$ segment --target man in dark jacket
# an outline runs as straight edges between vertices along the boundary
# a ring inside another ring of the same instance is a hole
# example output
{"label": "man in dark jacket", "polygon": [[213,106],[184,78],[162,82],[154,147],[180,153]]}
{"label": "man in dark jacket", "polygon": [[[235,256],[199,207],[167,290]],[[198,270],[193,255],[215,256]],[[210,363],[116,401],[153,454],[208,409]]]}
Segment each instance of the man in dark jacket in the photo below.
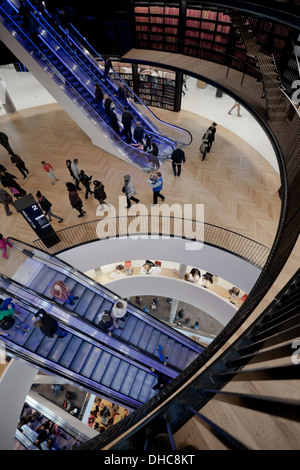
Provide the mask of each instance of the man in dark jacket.
{"label": "man in dark jacket", "polygon": [[54,335],[58,335],[59,338],[63,338],[67,335],[66,331],[59,327],[59,325],[56,319],[55,319],[49,315],[47,313],[44,309],[39,309],[33,317],[38,319],[38,320],[34,322],[34,326],[40,328],[41,332],[46,336],[50,338],[54,338]]}
{"label": "man in dark jacket", "polygon": [[26,195],[26,191],[22,188],[20,186],[16,181],[17,177],[7,172],[0,171],[0,180],[3,186],[6,187],[13,188],[17,191],[14,193],[16,197],[20,197]]}
{"label": "man in dark jacket", "polygon": [[138,143],[143,143],[144,131],[143,127],[142,127],[140,122],[137,122],[136,125],[136,127],[134,131],[134,140]]}
{"label": "man in dark jacket", "polygon": [[27,176],[26,173],[28,174],[29,173],[28,169],[27,169],[24,161],[18,155],[14,154],[9,158],[11,158],[11,162],[16,166],[23,176],[24,180]]}
{"label": "man in dark jacket", "polygon": [[171,382],[171,380],[169,377],[158,371],[153,368],[151,368],[151,370],[157,377],[158,381],[156,385],[152,387],[154,391],[155,390],[160,389],[167,385],[167,384]]}
{"label": "man in dark jacket", "polygon": [[52,220],[51,216],[52,217],[59,219],[58,223],[61,223],[63,220],[64,219],[54,214],[51,210],[52,204],[46,197],[42,195],[40,191],[37,191],[36,196],[41,208],[45,213],[45,215],[48,215],[50,221]]}
{"label": "man in dark jacket", "polygon": [[8,137],[5,133],[1,132],[0,133],[0,144],[7,150],[9,154],[13,155],[14,153],[11,147],[10,146]]}
{"label": "man in dark jacket", "polygon": [[124,110],[122,117],[122,122],[127,143],[131,143],[132,139],[131,126],[133,120],[133,116],[132,115],[129,111],[127,107],[125,107]]}
{"label": "man in dark jacket", "polygon": [[177,147],[172,153],[171,158],[173,171],[175,178],[176,176],[180,177],[181,173],[181,164],[184,163],[185,163],[185,154],[184,152],[178,144]]}

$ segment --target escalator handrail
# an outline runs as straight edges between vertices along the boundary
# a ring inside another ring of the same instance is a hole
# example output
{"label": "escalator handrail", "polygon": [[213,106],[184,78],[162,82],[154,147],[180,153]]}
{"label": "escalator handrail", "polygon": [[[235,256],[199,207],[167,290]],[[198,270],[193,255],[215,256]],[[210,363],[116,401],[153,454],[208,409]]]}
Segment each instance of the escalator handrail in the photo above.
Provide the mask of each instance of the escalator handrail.
{"label": "escalator handrail", "polygon": [[[46,302],[56,309],[63,312],[69,318],[73,318],[80,323],[92,328],[97,331],[97,334],[100,334],[100,339],[96,338],[92,331],[90,335],[86,330],[84,333],[96,347],[100,347],[104,349],[109,353],[113,350],[118,356],[120,353],[120,341],[128,346],[128,353],[122,347],[122,355],[128,356],[129,363],[133,357],[136,357],[134,365],[140,362],[140,358],[136,354],[142,354],[148,358],[151,362],[151,366],[173,378],[177,376],[181,371],[177,367],[169,365],[167,366],[160,362],[156,356],[142,349],[119,337],[110,337],[99,328],[98,325],[74,312],[69,310],[43,295],[26,286],[26,288],[19,283],[19,282],[0,274],[0,279],[4,280],[10,284],[22,290],[28,291],[34,295],[39,300],[41,300],[43,307]],[[11,292],[0,287],[0,291],[8,293],[12,296],[17,299],[18,304],[22,305],[24,302],[27,307],[21,307],[31,313],[33,312],[29,309],[33,307],[28,301],[19,297],[15,292]],[[69,331],[70,328],[70,322],[66,321],[62,318],[52,313],[50,314]],[[72,324],[72,329],[77,331],[79,335],[82,334],[83,329],[78,326]],[[108,342],[109,347],[104,344]],[[144,367],[144,361],[141,366]],[[105,340],[101,340],[101,336]],[[33,306],[39,308],[39,306]]]}
{"label": "escalator handrail", "polygon": [[[30,252],[19,247],[17,243],[21,243],[29,248],[33,251],[38,251],[46,255],[51,260],[49,263],[36,255],[33,255],[39,263],[47,265],[52,264],[54,267],[72,278],[77,282],[79,282],[107,299],[113,302],[121,299],[113,291],[93,280],[66,262],[61,260],[54,255],[51,255],[26,243],[20,241],[12,237],[8,237],[8,241],[17,249],[26,255],[32,257]],[[170,331],[162,321],[156,318],[150,316],[132,304],[128,303],[129,305],[128,311],[138,318],[149,324],[153,327],[153,323],[161,332],[165,332],[175,340],[182,343],[191,349],[200,354],[204,349],[182,334],[174,330]],[[55,262],[57,259],[61,265],[57,266]],[[66,264],[66,268],[62,267]]]}
{"label": "escalator handrail", "polygon": [[[67,95],[72,96],[72,100],[75,100],[80,108],[84,110],[90,120],[94,121],[94,123],[99,125],[99,120],[109,132],[105,134],[120,150],[130,161],[142,168],[145,168],[149,171],[154,171],[158,169],[160,165],[159,164],[158,158],[151,155],[151,159],[155,161],[155,165],[148,160],[148,165],[144,165],[135,159],[132,155],[141,153],[149,157],[148,153],[141,150],[136,150],[129,144],[121,139],[115,131],[110,127],[109,127],[105,121],[94,109],[76,89],[77,88],[66,79],[65,80],[69,85],[69,89],[74,89],[80,95],[80,99],[84,102],[85,107],[79,102],[77,97],[71,95],[63,82],[59,81],[59,76],[61,73],[52,62],[52,61],[45,57],[42,51],[36,46],[22,29],[18,27],[15,22],[0,5],[0,13],[4,11],[3,19],[9,20],[14,27],[14,31],[20,37],[22,46],[24,47],[24,41],[22,35],[31,43],[34,49],[34,52],[38,52],[44,58],[43,60],[35,54],[33,56],[36,62],[43,65],[43,69],[47,68],[47,73],[62,87]],[[58,72],[55,75],[49,66],[49,62],[54,69]],[[114,141],[109,134],[109,133],[114,134]],[[41,37],[46,47],[50,48]],[[127,153],[123,150],[127,148]],[[56,55],[57,59],[62,60]],[[55,54],[55,51],[50,50]]]}
{"label": "escalator handrail", "polygon": [[[63,48],[65,52],[69,57],[72,62],[76,62],[77,66],[80,67],[83,73],[93,79],[95,84],[99,82],[97,75],[91,70],[87,68],[85,63],[78,57],[74,58],[68,50],[70,47],[63,38],[59,37],[51,25],[47,21],[40,12],[36,11],[40,16],[34,18],[40,21],[39,22],[44,30],[49,34],[53,41],[59,44]],[[105,84],[101,82],[101,86],[105,89],[104,93],[108,95],[118,107],[116,108],[121,115],[123,110],[124,106],[113,94],[105,85]],[[157,134],[153,131],[147,129],[147,134],[151,135],[157,140],[161,140],[170,145],[173,149],[175,148],[171,146],[177,143],[162,135]],[[27,0],[27,4],[31,5],[33,9],[34,8],[28,0]],[[69,69],[70,73],[74,72],[70,69]],[[89,93],[91,91],[86,88]],[[133,122],[136,122],[135,118]],[[79,80],[77,76],[75,77]],[[81,85],[85,86],[84,84]]]}
{"label": "escalator handrail", "polygon": [[[187,133],[190,137],[190,142],[187,144],[183,144],[185,145],[189,145],[191,144],[193,139],[192,135],[189,130],[181,128],[178,126],[163,121],[154,114],[140,99],[128,86],[126,82],[124,82],[120,76],[114,71],[113,72],[115,76],[116,74],[117,79],[124,84],[124,85],[130,92],[130,93],[134,95],[134,98],[140,102],[142,106],[145,106],[153,117],[157,120],[161,122],[165,125],[178,129]],[[96,57],[100,57],[103,62],[101,55],[97,53],[87,40],[81,34],[74,26],[74,25],[70,23],[70,26],[73,31],[84,41],[90,50],[94,53]]]}

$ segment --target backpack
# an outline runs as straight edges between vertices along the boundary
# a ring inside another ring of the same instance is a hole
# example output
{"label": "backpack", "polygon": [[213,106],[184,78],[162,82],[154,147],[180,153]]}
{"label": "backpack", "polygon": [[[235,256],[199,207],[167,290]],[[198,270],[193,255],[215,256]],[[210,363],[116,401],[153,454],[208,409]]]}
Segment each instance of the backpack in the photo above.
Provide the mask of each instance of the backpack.
{"label": "backpack", "polygon": [[7,330],[11,329],[14,325],[16,320],[15,319],[13,316],[6,316],[8,317],[4,317],[0,322],[0,328],[3,330]]}

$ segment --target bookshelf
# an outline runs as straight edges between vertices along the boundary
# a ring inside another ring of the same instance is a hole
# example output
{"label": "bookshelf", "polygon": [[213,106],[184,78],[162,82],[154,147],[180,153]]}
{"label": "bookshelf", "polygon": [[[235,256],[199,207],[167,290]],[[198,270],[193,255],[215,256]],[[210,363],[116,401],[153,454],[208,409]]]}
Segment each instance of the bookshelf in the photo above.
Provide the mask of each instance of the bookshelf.
{"label": "bookshelf", "polygon": [[223,9],[216,7],[210,8],[196,5],[186,2],[184,8],[181,2],[162,2],[155,6],[149,1],[134,1],[135,47],[145,49],[160,50],[188,55],[212,61],[235,68],[247,73],[255,74],[251,67],[247,67],[247,64],[255,66],[255,62],[247,54],[246,48],[239,34],[233,25],[230,15]]}
{"label": "bookshelf", "polygon": [[[122,62],[113,62],[112,65],[114,70],[122,79],[139,97],[143,101],[145,105],[157,107],[173,111],[178,111],[176,104],[175,94],[176,88],[177,74],[169,70],[156,67],[139,64],[133,64]],[[135,65],[137,69],[137,74],[134,74],[133,68]]]}

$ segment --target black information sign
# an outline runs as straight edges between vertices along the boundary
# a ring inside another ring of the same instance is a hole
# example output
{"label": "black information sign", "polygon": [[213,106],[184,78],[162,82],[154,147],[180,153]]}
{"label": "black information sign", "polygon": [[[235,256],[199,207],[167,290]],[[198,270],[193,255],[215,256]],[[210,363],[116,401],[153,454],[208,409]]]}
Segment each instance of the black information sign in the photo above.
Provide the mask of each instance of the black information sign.
{"label": "black information sign", "polygon": [[28,194],[15,201],[15,205],[19,213],[21,213],[24,218],[44,244],[48,248],[54,245],[60,241],[56,233],[45,216],[37,202],[35,200],[32,194]]}

